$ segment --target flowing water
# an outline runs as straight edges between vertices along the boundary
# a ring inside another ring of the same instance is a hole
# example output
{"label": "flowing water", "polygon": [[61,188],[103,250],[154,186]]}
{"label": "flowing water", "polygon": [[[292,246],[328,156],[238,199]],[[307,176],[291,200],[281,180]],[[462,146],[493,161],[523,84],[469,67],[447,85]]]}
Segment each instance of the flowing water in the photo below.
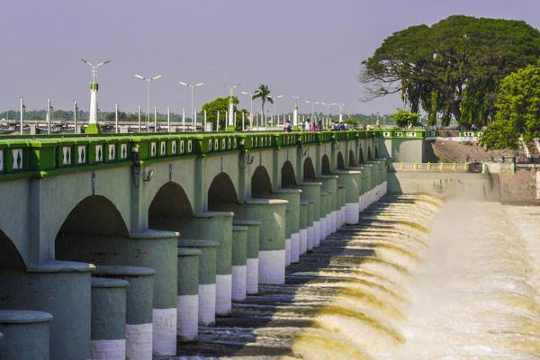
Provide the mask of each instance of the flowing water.
{"label": "flowing water", "polygon": [[199,343],[181,344],[181,359],[210,358],[271,359],[445,359],[540,359],[540,207],[515,207],[491,203],[452,201],[444,202],[426,195],[405,195],[384,199],[363,213],[360,224],[346,227],[322,242],[321,247],[303,256],[300,263],[288,267],[286,285],[262,285],[259,294],[233,306],[233,314],[229,317],[218,318],[216,326],[201,328]]}

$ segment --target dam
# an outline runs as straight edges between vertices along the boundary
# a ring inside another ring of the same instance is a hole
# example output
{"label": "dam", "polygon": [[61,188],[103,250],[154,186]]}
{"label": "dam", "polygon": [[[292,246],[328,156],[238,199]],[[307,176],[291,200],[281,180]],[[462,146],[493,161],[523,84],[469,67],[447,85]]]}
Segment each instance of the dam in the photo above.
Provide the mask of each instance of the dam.
{"label": "dam", "polygon": [[480,358],[538,359],[540,327],[537,287],[538,282],[537,207],[501,203],[500,172],[487,163],[479,171],[470,164],[426,164],[426,131],[357,130],[341,131],[274,133],[134,134],[13,137],[0,140],[0,236],[0,354],[7,359],[148,359],[217,358],[389,359]]}

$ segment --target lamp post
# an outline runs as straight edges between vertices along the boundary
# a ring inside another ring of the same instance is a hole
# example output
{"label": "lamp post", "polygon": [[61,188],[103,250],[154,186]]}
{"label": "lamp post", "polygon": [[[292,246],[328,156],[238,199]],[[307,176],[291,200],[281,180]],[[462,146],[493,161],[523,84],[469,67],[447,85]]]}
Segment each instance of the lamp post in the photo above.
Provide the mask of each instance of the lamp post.
{"label": "lamp post", "polygon": [[134,74],[133,77],[140,80],[145,81],[146,85],[146,123],[147,131],[149,130],[150,114],[150,87],[152,82],[159,79],[163,77],[161,74],[157,74],[153,76],[149,77],[146,77],[140,74]]}
{"label": "lamp post", "polygon": [[23,97],[20,97],[19,100],[20,110],[19,108],[20,114],[20,135],[23,135],[23,128],[24,114],[25,108],[24,101]]}
{"label": "lamp post", "polygon": [[196,118],[195,97],[195,88],[200,87],[204,85],[204,82],[194,83],[189,83],[181,81],[179,81],[179,85],[191,88],[191,94],[192,118],[193,125],[196,126]]}
{"label": "lamp post", "polygon": [[293,125],[295,128],[298,124],[298,109],[299,111],[298,101],[300,100],[300,96],[291,96],[291,100],[292,98],[294,100],[293,117]]}
{"label": "lamp post", "polygon": [[253,125],[253,100],[254,92],[253,94],[247,91],[241,91],[241,94],[247,96],[249,96],[250,102],[250,108],[249,119],[250,127],[254,126]]}
{"label": "lamp post", "polygon": [[99,87],[97,80],[97,73],[99,68],[106,64],[110,63],[112,60],[105,60],[98,63],[94,64],[83,58],[81,61],[91,67],[91,80],[89,88],[90,88],[90,110],[88,128],[91,132],[97,132],[97,115],[98,109],[97,98],[97,94]]}
{"label": "lamp post", "polygon": [[238,84],[232,84],[229,88],[229,95],[228,114],[228,124],[226,125],[230,126],[234,125],[234,102],[233,104],[234,93],[235,89],[240,85]]}
{"label": "lamp post", "polygon": [[279,127],[280,122],[279,121],[279,114],[278,101],[276,100],[283,98],[284,96],[285,95],[281,94],[274,97],[274,105],[273,103],[274,112],[276,113],[277,117],[277,124]]}

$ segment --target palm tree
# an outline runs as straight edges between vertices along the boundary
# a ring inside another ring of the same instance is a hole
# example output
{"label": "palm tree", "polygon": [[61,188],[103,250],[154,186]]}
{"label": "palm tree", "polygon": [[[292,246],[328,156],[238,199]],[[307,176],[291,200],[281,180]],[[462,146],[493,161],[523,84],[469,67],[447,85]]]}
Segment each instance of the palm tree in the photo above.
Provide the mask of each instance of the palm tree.
{"label": "palm tree", "polygon": [[258,88],[257,88],[252,96],[252,100],[259,98],[261,99],[261,106],[262,110],[263,122],[264,124],[264,110],[265,104],[267,101],[272,104],[274,103],[273,99],[270,95],[271,92],[268,86],[264,84],[260,84]]}

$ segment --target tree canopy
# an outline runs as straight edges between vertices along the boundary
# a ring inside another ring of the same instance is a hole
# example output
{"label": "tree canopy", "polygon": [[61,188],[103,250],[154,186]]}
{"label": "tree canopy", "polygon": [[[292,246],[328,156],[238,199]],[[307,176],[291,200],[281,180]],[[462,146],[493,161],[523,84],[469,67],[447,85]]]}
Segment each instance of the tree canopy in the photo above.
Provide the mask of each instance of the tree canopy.
{"label": "tree canopy", "polygon": [[392,120],[397,124],[397,126],[404,128],[405,127],[414,127],[419,125],[420,124],[419,119],[419,114],[417,113],[411,112],[404,109],[397,109],[391,116]]}
{"label": "tree canopy", "polygon": [[485,131],[481,139],[482,143],[489,148],[517,148],[521,135],[527,143],[536,137],[540,137],[540,63],[537,65],[532,65],[519,70],[509,75],[502,80],[500,86],[497,96],[495,107],[497,111],[494,122],[489,125]]}
{"label": "tree canopy", "polygon": [[462,127],[469,127],[473,125],[480,127],[489,123],[493,120],[495,112],[495,95],[501,79],[520,68],[535,63],[540,55],[540,32],[523,21],[469,17],[465,16],[452,16],[431,26],[423,25],[413,26],[390,35],[370,58],[364,61],[360,81],[367,86],[367,98],[372,98],[399,93],[412,112],[423,110],[428,113],[428,120],[432,125],[440,118],[442,125],[448,125],[451,119],[455,119]]}
{"label": "tree canopy", "polygon": [[[230,97],[218,97],[213,100],[206,103],[202,106],[202,112],[206,111],[207,115],[207,122],[212,122],[215,129],[218,115],[217,116],[218,111],[220,112],[219,119],[219,129],[226,129],[225,118],[226,114],[228,111],[229,101]],[[242,110],[238,108],[239,103],[239,99],[235,96],[233,96],[232,99],[234,110],[237,115],[237,120],[241,120],[242,113],[247,111],[242,109]]]}
{"label": "tree canopy", "polygon": [[264,115],[264,111],[265,103],[268,102],[272,104],[274,103],[273,98],[270,96],[271,92],[269,86],[264,84],[260,84],[258,88],[255,91],[253,97],[252,95],[252,99],[257,99],[257,98],[261,100],[261,106],[263,117]]}

